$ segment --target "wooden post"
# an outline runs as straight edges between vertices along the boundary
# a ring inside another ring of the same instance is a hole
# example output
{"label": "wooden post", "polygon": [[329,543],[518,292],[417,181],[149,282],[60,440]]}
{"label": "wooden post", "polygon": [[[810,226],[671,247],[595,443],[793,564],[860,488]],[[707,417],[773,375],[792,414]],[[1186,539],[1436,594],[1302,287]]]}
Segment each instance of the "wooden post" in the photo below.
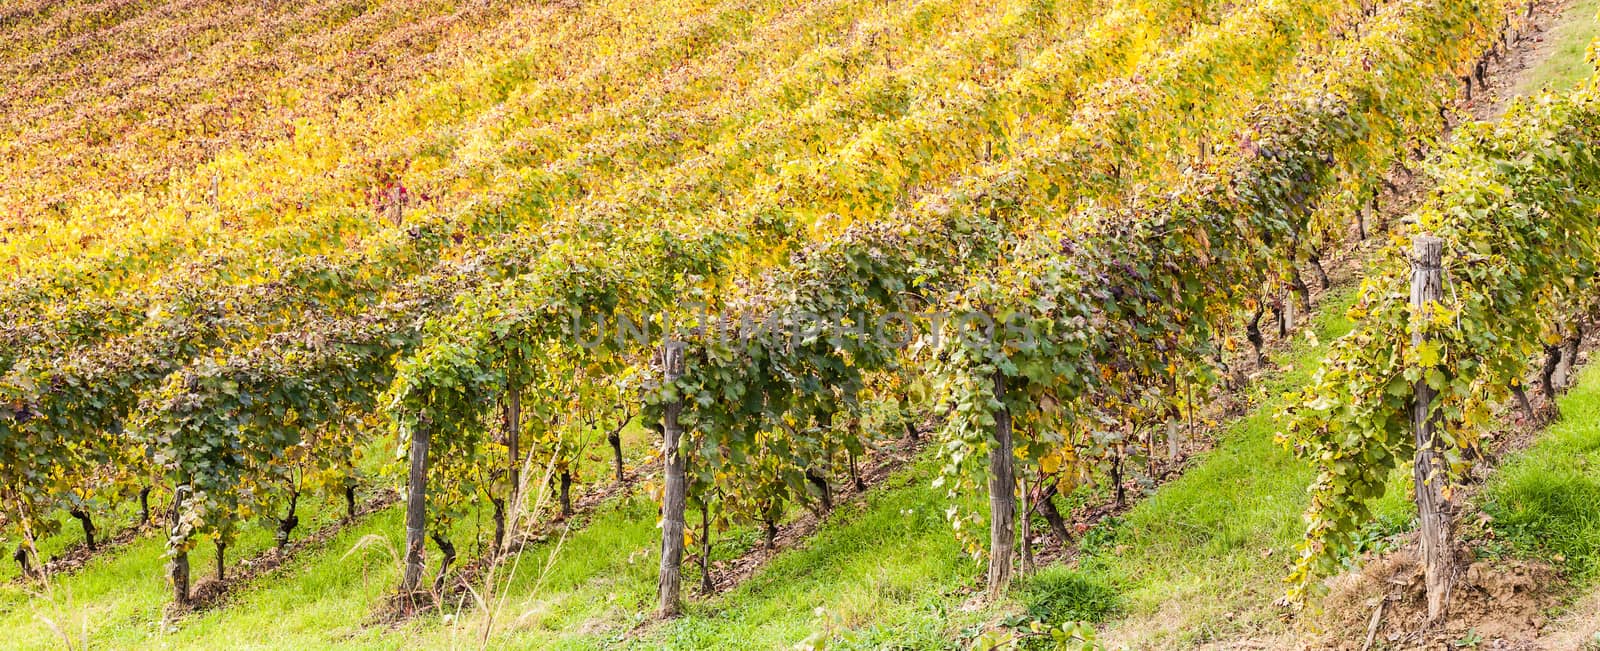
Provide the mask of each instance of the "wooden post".
{"label": "wooden post", "polygon": [[[1439,622],[1446,611],[1456,573],[1451,519],[1453,508],[1443,489],[1448,477],[1448,469],[1440,449],[1442,444],[1438,436],[1439,418],[1432,414],[1430,405],[1437,394],[1424,377],[1415,382],[1412,419],[1416,448],[1414,467],[1415,492],[1420,524],[1421,559],[1424,565],[1429,622]],[[1415,242],[1411,305],[1418,321],[1426,320],[1430,307],[1442,299],[1442,241],[1432,236],[1419,236]],[[1412,331],[1412,344],[1415,348],[1424,342],[1424,331],[1420,327]]]}
{"label": "wooden post", "polygon": [[1027,471],[1025,467],[1019,470],[1023,477],[1020,493],[1019,518],[1019,535],[1021,543],[1021,573],[1024,577],[1031,576],[1035,570],[1035,562],[1032,547],[1030,483],[1027,478]]}
{"label": "wooden post", "polygon": [[703,595],[711,595],[714,591],[714,586],[709,569],[710,557],[712,550],[712,533],[709,500],[701,502],[702,517],[701,552],[700,562],[702,575],[701,584],[701,591]]}
{"label": "wooden post", "polygon": [[[180,547],[173,555],[167,566],[169,577],[172,584],[175,604],[181,608],[187,608],[190,604],[190,567],[187,551]],[[184,498],[190,489],[187,485],[179,484],[173,492],[173,501],[170,518],[174,538],[181,532],[181,515]]]}
{"label": "wooden post", "polygon": [[1179,421],[1179,416],[1176,414],[1171,414],[1167,421],[1167,431],[1168,457],[1171,462],[1175,463],[1181,458],[1181,450],[1183,442]]}
{"label": "wooden post", "polygon": [[[995,439],[991,442],[989,484],[991,516],[991,537],[987,584],[990,599],[997,599],[1005,593],[1011,579],[1014,550],[1015,502],[1014,454],[1011,415],[1003,406],[995,415]],[[993,379],[996,398],[1003,403],[1006,396],[1004,376],[997,370]]]}
{"label": "wooden post", "polygon": [[1281,319],[1279,329],[1279,335],[1280,339],[1284,339],[1295,329],[1297,321],[1296,304],[1293,296],[1291,296],[1289,291],[1285,291],[1281,296]]}
{"label": "wooden post", "polygon": [[[684,548],[686,497],[686,484],[685,462],[680,449],[682,429],[678,422],[682,407],[681,399],[665,406],[662,425],[663,441],[664,476],[662,521],[662,551],[658,585],[659,613],[662,617],[674,617],[680,613],[681,565]],[[683,342],[670,341],[663,346],[662,355],[665,383],[673,383],[682,375],[684,348]]]}
{"label": "wooden post", "polygon": [[426,484],[429,459],[428,457],[431,435],[426,424],[419,422],[413,433],[409,451],[409,471],[407,495],[405,565],[400,591],[403,595],[417,592],[423,573],[423,556],[426,537]]}
{"label": "wooden post", "polygon": [[218,583],[226,582],[225,563],[225,555],[227,544],[221,537],[214,539],[214,546],[215,550],[214,559],[216,578]]}
{"label": "wooden post", "polygon": [[[521,407],[520,400],[521,388],[518,383],[512,382],[508,392],[506,407],[506,420],[509,473],[509,500],[512,512],[521,513],[524,506],[524,500],[520,478],[520,468],[522,461],[520,450],[520,437]],[[511,536],[507,536],[500,542],[509,546]],[[496,549],[496,553],[504,553],[506,549]],[[502,513],[502,518],[506,517],[506,513]]]}

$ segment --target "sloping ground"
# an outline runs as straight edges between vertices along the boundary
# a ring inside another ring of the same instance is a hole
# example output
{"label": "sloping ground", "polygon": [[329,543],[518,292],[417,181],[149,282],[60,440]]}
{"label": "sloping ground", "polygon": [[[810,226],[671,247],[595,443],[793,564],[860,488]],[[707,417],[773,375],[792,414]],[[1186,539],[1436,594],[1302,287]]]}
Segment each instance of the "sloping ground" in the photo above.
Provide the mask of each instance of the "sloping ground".
{"label": "sloping ground", "polygon": [[1537,640],[1537,644],[1546,649],[1581,649],[1589,651],[1600,647],[1600,591],[1594,591],[1584,597],[1554,624],[1549,632],[1543,635]]}
{"label": "sloping ground", "polygon": [[[938,472],[938,464],[925,461],[892,477],[883,489],[870,492],[863,502],[845,507],[799,548],[784,553],[733,592],[707,603],[697,604],[685,617],[654,628],[629,641],[631,648],[715,649],[738,648],[786,648],[802,643],[837,649],[911,648],[942,648],[977,629],[991,614],[972,605],[972,597],[980,592],[981,565],[966,555],[947,523],[943,509],[953,506],[942,490],[930,485]],[[959,508],[976,508],[978,502],[970,500]]]}
{"label": "sloping ground", "polygon": [[1587,60],[1587,52],[1598,31],[1596,14],[1600,11],[1600,0],[1576,0],[1565,5],[1555,23],[1547,32],[1532,56],[1540,63],[1526,69],[1513,79],[1512,95],[1523,95],[1547,86],[1558,88],[1569,88],[1592,73],[1593,69]]}
{"label": "sloping ground", "polygon": [[[1321,356],[1324,345],[1349,328],[1342,315],[1352,296],[1345,290],[1327,295],[1313,324],[1283,353],[1273,356],[1280,369],[1247,390],[1248,414],[1218,430],[1216,449],[1202,455],[1185,474],[1154,491],[1124,516],[1089,530],[1075,564],[1046,568],[1002,603],[985,605],[981,599],[981,566],[964,554],[942,511],[950,506],[943,491],[929,485],[937,467],[922,462],[902,472],[860,504],[833,518],[799,548],[782,554],[737,590],[694,608],[682,619],[649,628],[627,639],[634,648],[780,648],[809,643],[835,648],[963,648],[989,625],[1022,617],[1098,620],[1126,616],[1163,622],[1171,628],[1134,644],[1197,639],[1190,634],[1225,627],[1237,631],[1271,624],[1272,613],[1245,614],[1250,605],[1278,597],[1289,552],[1302,535],[1299,520],[1310,469],[1271,441],[1278,394],[1304,380]],[[1405,504],[1396,498],[1385,510],[1403,519]],[[583,643],[603,648],[608,641],[602,637]]]}
{"label": "sloping ground", "polygon": [[1564,615],[1542,627],[1532,641],[1537,648],[1554,649],[1600,648],[1600,507],[1600,400],[1600,368],[1592,364],[1580,374],[1578,384],[1560,402],[1563,420],[1549,429],[1536,444],[1507,463],[1485,492],[1484,511],[1491,519],[1492,530],[1508,544],[1507,556],[1536,559],[1554,564],[1579,592],[1569,594]]}
{"label": "sloping ground", "polygon": [[[1079,561],[1078,573],[1089,583],[1116,587],[1123,619],[1109,626],[1104,636],[1110,644],[1127,644],[1134,648],[1185,647],[1249,632],[1256,635],[1287,630],[1270,604],[1284,593],[1282,580],[1304,531],[1301,522],[1312,472],[1309,466],[1273,441],[1280,393],[1304,381],[1314,369],[1327,342],[1343,334],[1350,326],[1342,314],[1352,297],[1347,294],[1327,302],[1315,326],[1316,341],[1301,339],[1285,376],[1259,389],[1260,406],[1231,426],[1201,463],[1134,508],[1126,517],[1107,530]],[[1392,492],[1377,509],[1385,521],[1403,518],[1405,504]]]}
{"label": "sloping ground", "polygon": [[[1016,601],[987,606],[978,601],[980,565],[965,554],[944,517],[950,503],[942,490],[931,485],[938,466],[927,459],[905,467],[857,501],[841,504],[813,535],[778,556],[731,592],[707,601],[694,600],[686,617],[665,624],[642,619],[654,596],[655,551],[659,542],[652,499],[637,492],[601,509],[564,538],[553,539],[525,553],[510,582],[497,587],[505,602],[494,609],[495,644],[518,648],[783,648],[808,641],[831,640],[831,648],[942,648],[975,635],[988,623],[1024,609],[1034,593],[1025,587]],[[224,640],[230,648],[320,648],[359,649],[452,647],[474,639],[488,618],[467,602],[462,618],[423,618],[393,630],[370,622],[371,607],[391,588],[397,571],[386,550],[397,544],[398,515],[392,510],[343,534],[224,608],[186,621],[169,635],[157,636],[130,624],[109,630],[112,639],[131,645],[161,641],[173,648],[205,648]],[[1257,398],[1274,394],[1303,375],[1322,347],[1302,338],[1289,358],[1293,373],[1255,392]],[[713,560],[725,562],[758,543],[759,531],[738,529],[718,534]],[[1231,441],[1265,425],[1273,407],[1270,401],[1222,436]],[[1325,342],[1340,333],[1343,321],[1334,315],[1318,323],[1316,339]],[[1286,492],[1302,490],[1291,475],[1263,473],[1262,477],[1284,478]],[[1341,313],[1349,298],[1329,298],[1327,314]],[[1236,464],[1259,453],[1244,449],[1225,452]],[[1239,476],[1255,475],[1258,466],[1235,467]],[[1298,514],[1291,507],[1272,511],[1288,518]],[[386,541],[360,547],[370,535]],[[1261,581],[1270,585],[1278,575],[1260,574]],[[1191,482],[1213,481],[1213,474]]]}
{"label": "sloping ground", "polygon": [[[1012,602],[984,606],[978,598],[980,565],[965,553],[946,520],[947,496],[931,484],[939,466],[924,460],[910,464],[867,492],[864,499],[843,504],[810,537],[779,555],[733,591],[708,601],[694,600],[686,617],[665,624],[641,621],[655,592],[654,500],[637,492],[601,509],[567,536],[533,547],[498,593],[506,598],[495,614],[496,642],[514,648],[784,648],[807,641],[832,640],[831,648],[943,648],[976,635],[985,625],[1033,606],[1059,616],[1086,617],[1100,614],[1060,607],[1026,585]],[[391,590],[398,572],[390,553],[400,529],[398,509],[389,509],[348,529],[215,610],[197,615],[166,631],[151,626],[166,595],[156,582],[129,579],[158,573],[162,562],[160,541],[147,539],[64,581],[57,601],[10,607],[0,625],[17,633],[16,648],[58,647],[58,632],[40,616],[56,618],[67,632],[83,624],[118,649],[160,644],[175,649],[329,648],[334,649],[449,648],[473,641],[487,619],[468,602],[460,619],[423,618],[394,629],[371,622],[372,606]],[[1292,371],[1251,391],[1250,402],[1262,402],[1250,416],[1223,429],[1219,450],[1116,523],[1089,534],[1097,543],[1084,558],[1090,566],[1111,555],[1133,559],[1142,551],[1150,567],[1160,566],[1171,549],[1192,547],[1186,533],[1209,525],[1183,516],[1229,519],[1229,540],[1244,567],[1260,547],[1253,540],[1262,522],[1296,521],[1307,470],[1270,443],[1271,397],[1303,378],[1323,347],[1302,336],[1280,361]],[[1046,571],[1039,585],[1086,577],[1094,585],[1111,585],[1116,608],[1131,611],[1168,593],[1171,586],[1150,575],[1133,580],[1104,565],[1084,575],[1063,567]],[[1271,592],[1280,574],[1275,564],[1272,571],[1187,578],[1189,589],[1202,596],[1236,586],[1241,601]],[[1338,294],[1329,296],[1314,329],[1316,342],[1329,341],[1346,327],[1340,315],[1350,299]],[[727,561],[758,543],[759,531],[719,532],[713,561]],[[1258,496],[1247,517],[1227,517],[1239,507],[1210,489],[1219,484]],[[1263,529],[1282,551],[1300,534],[1294,525]],[[1212,571],[1203,562],[1216,544],[1192,549],[1199,573]],[[194,567],[206,572],[210,551],[203,545]],[[465,523],[459,541],[476,537],[472,523]]]}
{"label": "sloping ground", "polygon": [[1529,448],[1511,453],[1467,504],[1461,519],[1470,564],[1453,593],[1449,621],[1437,629],[1423,631],[1426,609],[1420,568],[1414,557],[1414,542],[1409,535],[1396,535],[1386,546],[1398,547],[1370,557],[1359,568],[1333,579],[1321,616],[1309,621],[1311,630],[1298,637],[1286,636],[1271,643],[1272,648],[1389,649],[1432,649],[1444,644],[1502,649],[1564,651],[1600,647],[1600,591],[1595,587],[1600,574],[1600,462],[1600,366],[1585,367],[1568,393],[1557,400],[1563,419],[1541,432]]}
{"label": "sloping ground", "polygon": [[[73,618],[84,622],[84,630],[102,631],[119,645],[151,644],[153,632],[160,632],[155,627],[141,624],[153,619],[144,604],[153,603],[161,591],[160,585],[153,582],[145,585],[135,586],[118,584],[109,598],[102,600],[94,599],[89,594],[77,593],[82,601],[72,602],[81,605],[82,615]],[[258,619],[261,613],[271,610],[258,607],[246,616],[239,612],[228,615],[204,615],[194,621],[211,621],[211,617],[229,621],[227,625],[219,624],[219,628],[226,627],[227,632],[216,634],[203,624],[196,626],[193,631],[186,629],[172,635],[171,643],[200,645],[218,640],[233,640],[238,647],[254,644],[286,644],[290,640],[272,627],[260,624],[277,622],[287,629],[292,629],[295,625],[280,619]],[[323,567],[347,572],[362,571],[364,576],[375,576],[392,580],[392,573],[382,574],[393,568],[386,568],[383,562],[371,558],[382,559],[380,547],[367,547],[359,556],[362,564],[347,561],[342,555],[345,550],[354,546],[354,541],[344,540],[345,546],[327,550],[313,561],[320,572]],[[356,604],[371,604],[382,599],[374,598],[373,592],[358,592],[353,599],[340,598],[318,603],[320,608],[325,604],[326,612],[333,613],[329,621],[338,622],[354,621],[358,627],[364,610]],[[53,640],[48,632],[58,628],[47,624],[42,625],[30,613],[18,608],[13,621],[18,629],[28,628],[29,635],[18,636],[18,642],[47,645]],[[628,519],[618,519],[616,523],[627,523],[625,540],[621,544],[632,544],[627,540],[648,539],[652,535],[648,516],[639,516],[641,506],[625,506],[618,509],[627,512]],[[158,575],[161,559],[148,548],[140,547],[128,560],[143,568],[152,576]],[[582,571],[592,573],[611,566],[598,567],[594,561],[583,556],[572,556],[576,562],[587,564]],[[598,549],[618,549],[602,547],[604,543],[585,537],[582,549],[584,553],[591,553]],[[235,551],[249,554],[261,547],[258,540],[253,539],[236,547]],[[630,586],[624,595],[639,602],[637,595],[649,593],[649,589]],[[580,608],[571,610],[570,616],[581,622],[592,612]],[[634,563],[635,554],[625,553],[618,556],[627,559],[630,565],[643,568],[649,564],[642,562]],[[322,643],[328,641],[308,634],[304,644]],[[554,622],[569,621],[541,615],[538,619]],[[197,566],[205,567],[206,559],[198,556],[194,559]],[[322,631],[323,637],[339,637],[344,633],[335,634]],[[518,625],[531,620],[518,616]],[[400,528],[392,526],[385,531],[398,532]],[[592,603],[588,600],[574,598],[574,602]],[[541,641],[553,636],[529,638]],[[306,603],[298,604],[314,613]],[[523,592],[535,592],[532,587]],[[379,583],[378,579],[373,579],[373,585]],[[122,599],[122,595],[129,595],[129,599]],[[605,531],[602,526],[596,533]],[[561,556],[563,563],[568,556]],[[285,602],[296,601],[292,597]],[[362,643],[358,639],[351,644]],[[740,536],[745,532],[734,532]],[[588,594],[577,590],[580,595]]]}
{"label": "sloping ground", "polygon": [[[1182,477],[1166,485],[1120,520],[1088,533],[1092,543],[1081,560],[1082,572],[1059,568],[1042,572],[1038,588],[1022,586],[1014,602],[978,607],[979,567],[964,556],[942,513],[947,504],[941,490],[930,488],[921,468],[892,483],[906,486],[871,496],[860,514],[835,519],[802,549],[783,556],[741,589],[651,634],[641,645],[707,649],[749,640],[754,648],[782,648],[817,633],[819,639],[836,638],[833,648],[937,648],[974,636],[982,626],[1030,607],[1062,617],[1095,618],[1108,614],[1079,597],[1104,594],[1114,610],[1150,610],[1172,595],[1195,617],[1219,613],[1274,586],[1279,573],[1242,574],[1207,562],[1220,554],[1239,559],[1232,570],[1246,570],[1263,549],[1291,547],[1301,531],[1271,522],[1297,522],[1308,470],[1270,442],[1273,400],[1264,400],[1249,416],[1223,429],[1218,448]],[[1282,361],[1290,371],[1250,392],[1255,399],[1276,394],[1305,376],[1323,347],[1304,337]],[[1318,342],[1331,340],[1348,325],[1339,315],[1350,298],[1331,296],[1312,330]],[[1048,585],[1075,584],[1086,586],[1058,599]],[[1101,560],[1121,559],[1116,567]],[[1204,540],[1204,532],[1222,532]]]}
{"label": "sloping ground", "polygon": [[[391,505],[347,524],[340,521],[343,506],[335,499],[308,499],[301,505],[302,530],[295,533],[296,544],[326,526],[323,539],[296,549],[282,564],[242,585],[232,585],[224,602],[172,624],[162,616],[170,598],[168,586],[151,578],[163,575],[165,539],[158,535],[145,535],[120,548],[93,557],[82,570],[52,579],[48,592],[40,593],[35,583],[0,583],[0,630],[6,631],[5,649],[53,649],[93,642],[110,648],[229,649],[354,649],[453,648],[476,637],[479,625],[443,625],[437,616],[391,626],[377,622],[376,611],[397,584],[404,508]],[[534,625],[534,635],[518,637],[539,648],[554,638],[549,631],[571,628],[617,604],[614,584],[630,585],[640,596],[628,602],[647,600],[655,585],[654,563],[639,560],[660,541],[653,524],[654,501],[636,489],[574,520],[570,537],[557,527],[549,539],[532,544],[517,566],[502,571],[496,584],[516,598],[505,609],[509,626]],[[265,525],[240,527],[245,534],[228,551],[230,576],[253,572],[241,561],[271,553],[271,528]],[[492,527],[487,511],[457,523],[453,536],[463,564],[481,554]],[[579,487],[579,494],[608,486],[611,469],[605,450],[582,456],[579,474],[599,483]],[[623,442],[629,469],[653,453],[643,429],[625,428]],[[575,609],[564,621],[545,614],[530,594],[565,594]],[[213,573],[214,549],[203,543],[190,555],[196,579],[205,581]],[[377,459],[394,445],[392,441],[377,441],[367,457]],[[554,510],[553,494],[543,493],[532,499]],[[68,527],[61,539],[81,540],[75,528]],[[475,610],[471,603],[461,602],[446,610]],[[632,624],[613,617],[618,627]]]}
{"label": "sloping ground", "polygon": [[[1056,615],[1089,618],[1125,615],[1132,618],[1112,630],[1114,637],[1155,619],[1164,625],[1139,643],[1189,643],[1239,631],[1286,631],[1266,605],[1275,597],[1288,550],[1300,534],[1298,517],[1308,471],[1270,442],[1275,393],[1304,377],[1326,341],[1342,332],[1342,298],[1328,302],[1314,340],[1302,339],[1291,356],[1290,374],[1254,392],[1261,405],[1218,437],[1221,445],[1184,477],[1164,487],[1121,519],[1091,531],[1076,567],[1055,568],[1018,592],[1020,602],[982,608],[974,599],[978,566],[963,554],[942,513],[949,503],[930,483],[934,468],[924,462],[905,469],[859,503],[846,505],[803,545],[782,555],[729,595],[697,605],[680,621],[636,627],[628,614],[643,611],[653,592],[653,502],[639,494],[603,509],[568,537],[549,541],[527,556],[495,617],[509,635],[503,645],[527,648],[607,648],[628,645],[644,648],[775,648],[828,637],[832,648],[940,648],[970,637],[982,624],[1027,606],[1052,608]],[[400,528],[392,510],[347,531],[236,602],[167,631],[149,625],[153,618],[91,604],[82,614],[105,632],[112,648],[159,645],[174,648],[394,648],[474,646],[480,618],[414,621],[396,632],[369,622],[370,606],[393,586],[395,571],[384,542],[362,545],[369,533],[389,541]],[[147,541],[115,559],[147,577],[159,570],[159,545]],[[59,647],[51,633],[71,633],[72,621],[48,623],[8,642]],[[754,531],[731,531],[715,555],[723,559],[754,542]],[[1050,600],[1040,585],[1090,585],[1065,599]],[[1396,499],[1382,509],[1402,524],[1406,506]],[[38,626],[40,613],[7,612],[16,621]],[[94,580],[115,583],[120,575],[94,571]]]}
{"label": "sloping ground", "polygon": [[[1131,588],[1124,603],[1127,617],[1106,631],[1107,642],[1138,648],[1186,648],[1209,643],[1208,649],[1290,649],[1320,646],[1362,649],[1377,602],[1372,595],[1410,582],[1413,568],[1402,549],[1414,515],[1398,482],[1374,508],[1378,516],[1362,538],[1360,552],[1374,552],[1381,561],[1334,581],[1325,616],[1293,625],[1274,602],[1281,596],[1293,545],[1302,535],[1301,515],[1309,471],[1270,440],[1275,427],[1259,414],[1243,421],[1243,435],[1222,445],[1212,459],[1134,510],[1104,553],[1082,564],[1087,578]],[[1589,459],[1600,420],[1595,404],[1600,375],[1590,368],[1560,405],[1566,420],[1539,436],[1537,445],[1507,461],[1482,495],[1493,533],[1479,545],[1480,563],[1465,583],[1460,630],[1444,633],[1443,642],[1469,649],[1501,637],[1493,648],[1579,649],[1592,638],[1597,597],[1581,596],[1568,614],[1560,617],[1561,577],[1580,590],[1593,583],[1597,549],[1597,474]],[[1481,107],[1482,115],[1494,116],[1509,97],[1546,86],[1567,87],[1590,72],[1583,55],[1596,33],[1595,1],[1567,4],[1537,42],[1522,55],[1528,66],[1494,81],[1496,106]],[[1381,620],[1372,648],[1406,648],[1420,639],[1410,635],[1403,615],[1391,610]]]}

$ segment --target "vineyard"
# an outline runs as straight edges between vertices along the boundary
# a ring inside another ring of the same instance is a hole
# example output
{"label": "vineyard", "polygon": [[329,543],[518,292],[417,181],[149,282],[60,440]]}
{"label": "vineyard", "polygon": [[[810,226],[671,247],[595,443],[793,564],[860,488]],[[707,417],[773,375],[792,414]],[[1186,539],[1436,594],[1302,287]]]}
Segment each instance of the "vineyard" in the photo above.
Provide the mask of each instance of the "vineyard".
{"label": "vineyard", "polygon": [[0,531],[0,647],[23,649],[649,649],[1600,649],[1600,371],[1585,366],[1600,328],[1600,76],[1594,65],[1597,0],[809,0],[643,0],[638,2],[17,0],[0,8]]}

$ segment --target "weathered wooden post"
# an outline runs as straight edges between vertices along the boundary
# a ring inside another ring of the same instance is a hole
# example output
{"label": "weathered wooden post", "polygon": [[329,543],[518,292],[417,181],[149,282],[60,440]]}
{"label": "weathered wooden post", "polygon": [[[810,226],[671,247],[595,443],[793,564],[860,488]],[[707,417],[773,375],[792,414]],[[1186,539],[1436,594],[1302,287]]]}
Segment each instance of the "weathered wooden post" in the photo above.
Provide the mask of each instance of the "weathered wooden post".
{"label": "weathered wooden post", "polygon": [[507,530],[507,502],[512,513],[521,513],[525,505],[520,473],[523,460],[520,447],[521,411],[521,385],[513,379],[508,388],[504,406],[504,424],[506,431],[506,444],[508,451],[508,473],[509,481],[508,494],[504,502],[496,505],[496,554],[506,553],[512,545],[512,536]]}
{"label": "weathered wooden post", "polygon": [[[1440,449],[1439,418],[1433,415],[1430,406],[1437,393],[1428,383],[1425,373],[1415,384],[1412,411],[1412,423],[1416,447],[1414,466],[1415,497],[1419,513],[1421,557],[1423,564],[1430,622],[1437,622],[1445,613],[1456,574],[1451,517],[1453,509],[1443,487],[1448,478],[1448,468]],[[1428,319],[1433,305],[1442,300],[1442,240],[1425,234],[1415,240],[1411,302],[1414,316],[1420,324]],[[1424,328],[1420,325],[1412,333],[1412,347],[1419,347],[1425,340]]]}
{"label": "weathered wooden post", "polygon": [[[181,545],[169,561],[167,567],[169,578],[173,588],[174,604],[180,608],[187,608],[190,604],[190,566],[187,552]],[[180,537],[182,529],[181,515],[184,499],[190,489],[187,485],[179,484],[174,491],[170,519],[173,538]]]}
{"label": "weathered wooden post", "polygon": [[514,382],[508,391],[507,400],[507,442],[509,462],[509,472],[510,494],[517,508],[521,508],[522,488],[520,477],[520,468],[522,461],[520,448],[521,408],[521,387]]}
{"label": "weathered wooden post", "polygon": [[1024,476],[1021,485],[1018,523],[1019,527],[1019,536],[1021,543],[1021,572],[1024,577],[1031,576],[1035,571],[1035,561],[1032,548],[1031,512],[1031,499],[1026,468],[1020,470]]}
{"label": "weathered wooden post", "polygon": [[[682,405],[681,397],[665,406],[662,425],[663,441],[664,477],[662,523],[662,551],[658,586],[659,612],[662,617],[674,617],[680,613],[681,565],[684,548],[686,497],[687,486],[684,460],[680,450],[682,431],[679,421]],[[661,348],[665,383],[674,383],[683,373],[684,343],[670,340]]]}
{"label": "weathered wooden post", "polygon": [[429,449],[431,437],[427,424],[419,421],[412,434],[409,452],[409,470],[407,496],[405,565],[400,590],[402,596],[417,592],[423,572],[423,555],[426,536],[426,487]]}
{"label": "weathered wooden post", "polygon": [[[1003,405],[995,415],[995,439],[991,442],[989,483],[991,518],[991,538],[987,582],[990,599],[998,598],[1004,594],[1011,580],[1014,549],[1016,500],[1015,496],[1014,453],[1011,415]],[[994,376],[995,398],[1004,403],[1006,392],[1004,376],[997,370]]]}

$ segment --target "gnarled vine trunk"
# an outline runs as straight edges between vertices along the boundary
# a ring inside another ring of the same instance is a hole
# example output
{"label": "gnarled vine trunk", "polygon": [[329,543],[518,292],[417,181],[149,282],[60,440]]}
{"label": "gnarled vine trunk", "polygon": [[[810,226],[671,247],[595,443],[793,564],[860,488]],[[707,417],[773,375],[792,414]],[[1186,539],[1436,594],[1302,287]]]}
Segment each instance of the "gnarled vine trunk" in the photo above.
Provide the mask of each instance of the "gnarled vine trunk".
{"label": "gnarled vine trunk", "polygon": [[1114,490],[1114,504],[1119,509],[1123,508],[1127,502],[1122,470],[1124,451],[1122,445],[1118,444],[1115,449],[1110,470],[1110,477]]}
{"label": "gnarled vine trunk", "polygon": [[493,522],[494,526],[493,539],[493,553],[497,555],[506,552],[506,517],[505,500],[498,498],[493,498],[491,502],[493,510]]}
{"label": "gnarled vine trunk", "polygon": [[1530,424],[1536,424],[1538,421],[1538,415],[1527,393],[1523,387],[1519,385],[1511,387],[1511,392],[1516,400],[1525,417]]}
{"label": "gnarled vine trunk", "polygon": [[1041,492],[1038,502],[1038,509],[1045,519],[1052,532],[1064,546],[1070,546],[1072,542],[1071,536],[1064,519],[1054,503],[1053,499],[1059,490],[1052,484]]}
{"label": "gnarled vine trunk", "polygon": [[138,494],[138,498],[140,506],[140,527],[150,526],[152,518],[149,502],[149,496],[152,490],[151,486],[146,485],[142,487]]}
{"label": "gnarled vine trunk", "polygon": [[860,475],[856,454],[847,451],[849,470],[852,482],[855,489],[859,492],[866,490],[866,485]]}
{"label": "gnarled vine trunk", "polygon": [[344,485],[343,491],[346,509],[346,519],[353,521],[357,516],[356,489],[356,482],[352,479],[347,479]]}
{"label": "gnarled vine trunk", "polygon": [[1321,253],[1314,249],[1308,255],[1308,260],[1316,274],[1320,288],[1325,291],[1331,289],[1331,279],[1322,263]]}
{"label": "gnarled vine trunk", "polygon": [[559,491],[561,506],[562,518],[571,518],[574,512],[571,496],[572,476],[569,469],[563,469],[559,476]]}
{"label": "gnarled vine trunk", "polygon": [[620,484],[625,481],[624,476],[624,460],[620,432],[621,428],[620,425],[617,429],[610,432],[607,437],[607,441],[611,448],[613,453],[613,463],[616,482]]}
{"label": "gnarled vine trunk", "polygon": [[1264,353],[1264,340],[1260,325],[1265,311],[1265,298],[1257,302],[1257,307],[1246,324],[1246,337],[1254,352],[1255,363],[1259,366],[1265,366],[1266,360]]}
{"label": "gnarled vine trunk", "polygon": [[520,388],[514,381],[507,394],[506,413],[507,443],[509,462],[509,498],[513,508],[518,508],[522,500],[520,479],[521,455],[519,450],[520,444],[520,429],[521,417]]}
{"label": "gnarled vine trunk", "polygon": [[826,478],[821,473],[814,469],[808,469],[805,474],[807,481],[817,488],[821,504],[820,515],[824,515],[831,512],[833,505],[831,487]]}
{"label": "gnarled vine trunk", "polygon": [[[1298,308],[1309,316],[1312,308],[1309,288],[1297,266],[1290,264],[1289,269],[1289,277],[1290,285],[1297,301]],[[1294,321],[1291,317],[1286,325],[1291,329],[1294,325]]]}
{"label": "gnarled vine trunk", "polygon": [[1570,387],[1574,382],[1573,370],[1577,365],[1577,358],[1583,333],[1581,322],[1574,322],[1571,326],[1567,336],[1562,343],[1560,360],[1555,371],[1554,384],[1558,390]]}
{"label": "gnarled vine trunk", "polygon": [[18,545],[13,555],[13,560],[18,563],[22,577],[34,578],[34,571],[30,560],[30,556],[27,543],[23,543]]}
{"label": "gnarled vine trunk", "polygon": [[1020,493],[1021,498],[1019,524],[1019,535],[1021,547],[1021,572],[1025,577],[1033,574],[1035,565],[1032,547],[1032,511],[1030,503],[1029,483],[1026,478],[1026,469],[1019,469],[1023,476]]}
{"label": "gnarled vine trunk", "polygon": [[1562,349],[1561,345],[1545,345],[1545,360],[1540,373],[1541,390],[1547,401],[1553,404],[1556,398],[1556,389],[1554,378],[1561,359]]}
{"label": "gnarled vine trunk", "polygon": [[713,592],[714,588],[709,567],[711,551],[712,534],[709,502],[702,502],[702,533],[701,568],[702,572],[701,583],[702,594],[709,595]]}
{"label": "gnarled vine trunk", "polygon": [[447,581],[449,570],[457,557],[456,549],[447,537],[435,532],[430,536],[441,552],[442,558],[433,586],[433,592],[442,595]]}
{"label": "gnarled vine trunk", "polygon": [[80,522],[85,538],[87,548],[92,552],[97,550],[97,542],[95,537],[96,529],[90,514],[81,508],[75,507],[69,510],[69,515]]}
{"label": "gnarled vine trunk", "polygon": [[1289,314],[1292,303],[1281,294],[1273,299],[1269,307],[1274,316],[1274,320],[1276,324],[1277,337],[1281,340],[1286,338],[1289,327],[1289,323],[1293,316]]}
{"label": "gnarled vine trunk", "polygon": [[275,537],[276,548],[281,554],[287,547],[293,530],[298,527],[300,521],[297,514],[297,507],[299,490],[291,491],[286,517],[278,519],[278,525]]}

